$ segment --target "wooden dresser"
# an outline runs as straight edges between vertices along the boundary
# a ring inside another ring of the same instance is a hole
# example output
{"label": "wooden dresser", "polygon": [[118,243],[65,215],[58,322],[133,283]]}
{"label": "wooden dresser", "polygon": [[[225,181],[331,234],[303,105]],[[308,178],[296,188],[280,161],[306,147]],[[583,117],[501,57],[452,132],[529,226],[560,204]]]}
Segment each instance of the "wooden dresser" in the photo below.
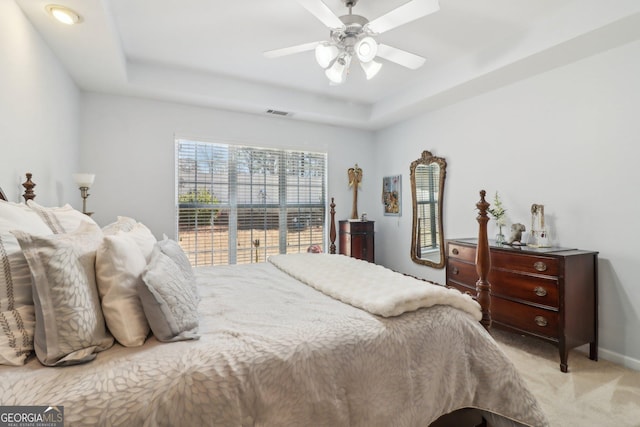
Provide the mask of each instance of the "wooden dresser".
{"label": "wooden dresser", "polygon": [[374,221],[342,220],[339,223],[339,253],[345,255],[356,258],[366,260],[370,262],[375,262],[374,231]]}
{"label": "wooden dresser", "polygon": [[[491,268],[488,278],[491,285],[491,315],[494,326],[537,337],[556,343],[559,347],[561,371],[568,372],[568,350],[584,344],[590,344],[590,359],[597,360],[598,331],[597,294],[597,252],[562,248],[539,248],[499,246],[490,241]],[[446,285],[475,296],[475,284],[478,279],[475,266],[476,239],[460,239],[447,241]]]}

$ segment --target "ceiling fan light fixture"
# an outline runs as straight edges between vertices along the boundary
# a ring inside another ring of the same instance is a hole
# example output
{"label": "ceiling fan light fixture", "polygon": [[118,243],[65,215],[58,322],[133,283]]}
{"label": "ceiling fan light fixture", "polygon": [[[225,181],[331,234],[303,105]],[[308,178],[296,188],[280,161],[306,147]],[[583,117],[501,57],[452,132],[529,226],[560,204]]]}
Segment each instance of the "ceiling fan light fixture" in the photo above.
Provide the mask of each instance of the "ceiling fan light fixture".
{"label": "ceiling fan light fixture", "polygon": [[378,62],[371,60],[373,61],[365,62],[360,62],[360,64],[365,73],[367,80],[369,80],[376,76],[377,74],[380,70],[382,66],[382,64]]}
{"label": "ceiling fan light fixture", "polygon": [[330,81],[332,83],[336,85],[342,84],[345,81],[348,69],[350,64],[351,56],[346,54],[339,57],[334,61],[333,65],[325,70],[325,74]]}
{"label": "ceiling fan light fixture", "polygon": [[364,63],[369,62],[373,60],[377,54],[378,47],[377,43],[372,37],[368,36],[363,38],[356,44],[355,49],[357,55],[360,61]]}
{"label": "ceiling fan light fixture", "polygon": [[318,45],[315,49],[315,55],[317,63],[324,69],[328,68],[338,55],[339,51],[335,45],[325,44],[324,43]]}

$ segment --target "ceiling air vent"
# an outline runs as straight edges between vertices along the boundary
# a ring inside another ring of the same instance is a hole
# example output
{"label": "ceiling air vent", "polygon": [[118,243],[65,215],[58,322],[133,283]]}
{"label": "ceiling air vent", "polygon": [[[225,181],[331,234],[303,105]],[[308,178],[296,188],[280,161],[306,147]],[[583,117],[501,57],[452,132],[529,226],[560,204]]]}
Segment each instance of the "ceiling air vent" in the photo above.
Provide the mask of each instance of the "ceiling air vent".
{"label": "ceiling air vent", "polygon": [[280,116],[288,116],[292,114],[289,112],[276,110],[272,109],[269,109],[265,112],[268,114]]}

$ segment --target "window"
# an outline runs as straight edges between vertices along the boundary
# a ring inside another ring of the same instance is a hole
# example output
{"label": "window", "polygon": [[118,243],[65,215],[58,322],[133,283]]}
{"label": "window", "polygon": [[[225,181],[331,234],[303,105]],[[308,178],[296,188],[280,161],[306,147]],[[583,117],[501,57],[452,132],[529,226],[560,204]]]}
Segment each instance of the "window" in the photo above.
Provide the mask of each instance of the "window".
{"label": "window", "polygon": [[430,164],[425,167],[417,168],[415,177],[416,181],[416,187],[420,192],[420,197],[417,198],[417,207],[419,222],[418,226],[421,231],[419,245],[423,254],[438,249],[438,225],[437,210],[440,168],[437,164]]}
{"label": "window", "polygon": [[177,207],[177,238],[193,265],[214,265],[264,262],[269,255],[305,252],[310,245],[324,247],[326,198],[326,154],[193,141],[178,139],[176,143]]}

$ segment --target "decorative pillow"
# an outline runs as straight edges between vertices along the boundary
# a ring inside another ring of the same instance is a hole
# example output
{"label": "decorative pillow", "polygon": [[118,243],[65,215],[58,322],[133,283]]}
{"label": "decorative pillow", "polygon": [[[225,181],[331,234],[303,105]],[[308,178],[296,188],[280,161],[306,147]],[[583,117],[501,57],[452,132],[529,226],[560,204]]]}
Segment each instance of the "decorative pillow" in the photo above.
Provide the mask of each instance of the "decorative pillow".
{"label": "decorative pillow", "polygon": [[75,231],[81,223],[89,223],[97,226],[96,222],[89,216],[73,208],[68,204],[61,207],[43,207],[32,200],[28,200],[27,205],[36,212],[55,234],[67,233]]}
{"label": "decorative pillow", "polygon": [[135,219],[123,216],[117,216],[117,221],[107,225],[102,228],[104,235],[111,235],[115,234],[119,232],[127,232],[131,231],[138,222]]}
{"label": "decorative pillow", "polygon": [[97,251],[96,258],[96,279],[101,301],[102,310],[108,329],[118,342],[124,346],[130,347],[143,345],[149,333],[149,328],[138,293],[138,286],[142,280],[142,275],[147,265],[144,255],[129,233],[120,232],[116,234],[105,236]]}
{"label": "decorative pillow", "polygon": [[125,232],[121,231],[128,235],[132,240],[136,243],[143,254],[147,263],[148,263],[151,257],[151,254],[157,241],[155,237],[147,227],[143,223],[137,222],[130,230]]}
{"label": "decorative pillow", "polygon": [[164,235],[164,239],[157,242],[156,246],[160,249],[160,251],[172,259],[189,279],[189,283],[192,285],[194,294],[199,302],[200,300],[197,289],[195,277],[190,261],[179,244],[174,240],[169,239]]}
{"label": "decorative pillow", "polygon": [[153,333],[158,340],[166,342],[193,339],[198,339],[198,325],[197,298],[193,290],[195,285],[191,282],[191,278],[169,257],[157,248],[152,253],[151,260],[142,276],[143,282],[139,287],[139,293],[146,317]]}
{"label": "decorative pillow", "polygon": [[97,352],[107,349],[112,346],[114,341],[106,330],[95,280],[95,266],[96,251],[102,240],[102,232],[97,225],[84,222],[73,233],[38,236],[19,231],[14,232],[28,262],[33,280],[33,294],[36,317],[34,344],[36,355],[42,364],[48,366],[68,365],[86,362],[94,359]]}
{"label": "decorative pillow", "polygon": [[33,350],[33,338],[35,327],[35,318],[32,293],[32,281],[28,264],[14,235],[9,232],[14,229],[23,230],[32,234],[49,235],[51,231],[38,215],[25,205],[8,202],[0,201],[0,365],[22,365]]}

